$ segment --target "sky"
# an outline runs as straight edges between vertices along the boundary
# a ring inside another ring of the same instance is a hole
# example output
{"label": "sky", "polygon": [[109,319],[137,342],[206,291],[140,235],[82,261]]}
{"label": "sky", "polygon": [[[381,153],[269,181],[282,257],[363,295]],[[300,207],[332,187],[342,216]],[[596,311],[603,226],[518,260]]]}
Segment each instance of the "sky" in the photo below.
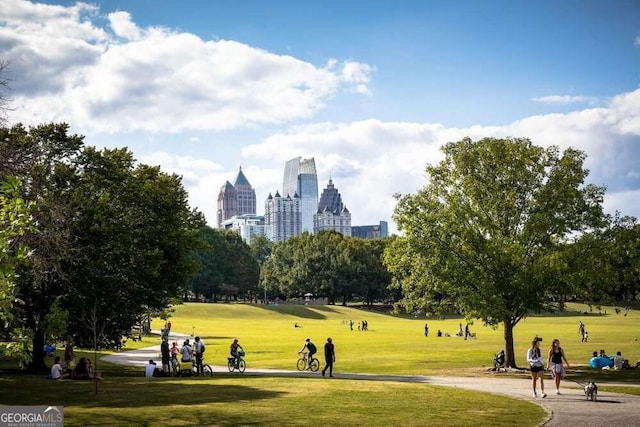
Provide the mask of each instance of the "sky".
{"label": "sky", "polygon": [[0,5],[0,60],[9,61],[11,108],[9,122],[31,125],[52,121],[69,123],[72,132],[85,135],[85,144],[103,148],[128,147],[138,161],[182,176],[191,207],[204,213],[210,226],[216,226],[217,195],[221,186],[234,180],[240,168],[257,192],[257,214],[263,214],[266,196],[282,190],[284,162],[295,157],[315,158],[320,193],[332,179],[352,217],[352,225],[369,225],[388,220],[390,232],[398,232],[393,220],[394,194],[414,193],[426,184],[425,166],[442,161],[441,145],[467,137],[527,137],[536,145],[578,148],[587,154],[588,183],[607,186],[604,210],[640,217],[640,4],[637,0],[471,1],[402,1],[324,0],[320,2],[243,0],[109,0],[93,2],[1,0]]}

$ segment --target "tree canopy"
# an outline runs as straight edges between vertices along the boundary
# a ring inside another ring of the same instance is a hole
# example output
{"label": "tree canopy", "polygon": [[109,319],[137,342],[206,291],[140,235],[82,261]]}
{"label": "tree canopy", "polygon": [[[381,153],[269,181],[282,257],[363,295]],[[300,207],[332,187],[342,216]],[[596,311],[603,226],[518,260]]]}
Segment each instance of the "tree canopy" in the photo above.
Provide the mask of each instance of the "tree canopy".
{"label": "tree canopy", "polygon": [[503,325],[507,363],[515,367],[513,327],[530,313],[557,308],[573,283],[565,279],[566,266],[560,253],[564,242],[571,236],[602,226],[604,217],[602,207],[604,188],[584,183],[589,171],[583,168],[585,153],[570,148],[562,152],[555,146],[544,148],[533,145],[529,139],[513,138],[500,139],[486,138],[476,142],[466,138],[460,141],[449,143],[442,148],[445,157],[438,165],[427,165],[427,184],[415,194],[398,195],[394,217],[403,236],[393,241],[385,255],[385,262],[393,276],[394,285],[402,288],[403,296],[400,305],[411,311],[420,310],[431,314],[457,310],[469,318],[479,318],[491,326]]}
{"label": "tree canopy", "polygon": [[27,129],[21,125],[0,129],[0,180],[15,175],[22,183],[20,198],[32,205],[31,213],[35,230],[26,232],[17,240],[33,252],[28,263],[17,264],[16,296],[24,303],[13,308],[15,318],[33,332],[34,365],[43,366],[41,354],[47,323],[67,318],[67,329],[77,341],[96,344],[121,339],[147,310],[162,309],[174,298],[182,294],[196,265],[188,256],[199,240],[197,232],[204,223],[203,215],[189,209],[186,193],[178,176],[165,174],[157,167],[137,164],[127,149],[101,150],[84,146],[83,136],[69,135],[67,124],[46,124]]}

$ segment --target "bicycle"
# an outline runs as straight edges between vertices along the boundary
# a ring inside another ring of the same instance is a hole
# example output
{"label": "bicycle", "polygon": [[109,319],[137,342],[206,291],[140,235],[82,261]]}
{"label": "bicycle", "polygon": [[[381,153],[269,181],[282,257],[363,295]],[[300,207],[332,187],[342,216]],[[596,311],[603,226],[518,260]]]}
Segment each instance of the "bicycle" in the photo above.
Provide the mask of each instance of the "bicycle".
{"label": "bicycle", "polygon": [[317,372],[320,366],[320,363],[318,359],[314,357],[310,360],[308,360],[308,352],[298,352],[298,354],[302,354],[302,357],[299,358],[297,362],[297,369],[300,371],[306,370],[310,370],[313,372]]}
{"label": "bicycle", "polygon": [[[194,376],[199,375],[195,361],[181,362],[183,363],[178,362],[177,357],[173,357],[170,361],[170,365],[171,375],[176,377],[181,376],[185,376],[189,375]],[[210,365],[202,363],[203,372],[202,373],[204,377],[209,377],[213,376],[213,371]]]}
{"label": "bicycle", "polygon": [[232,372],[237,369],[240,373],[244,372],[246,368],[246,364],[243,357],[244,357],[245,353],[244,351],[240,350],[238,352],[238,357],[236,362],[236,358],[232,357],[228,357],[228,368],[229,372]]}

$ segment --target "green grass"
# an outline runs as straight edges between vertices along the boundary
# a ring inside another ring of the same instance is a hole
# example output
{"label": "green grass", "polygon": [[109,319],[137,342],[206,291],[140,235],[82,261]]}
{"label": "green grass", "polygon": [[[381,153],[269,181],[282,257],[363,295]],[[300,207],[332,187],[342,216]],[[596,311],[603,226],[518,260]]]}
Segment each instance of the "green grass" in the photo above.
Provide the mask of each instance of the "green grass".
{"label": "green grass", "polygon": [[99,384],[99,393],[95,396],[93,383],[76,381],[47,381],[39,377],[29,376],[0,378],[0,400],[1,404],[64,405],[65,426],[111,425],[162,426],[186,425],[310,425],[336,425],[350,426],[373,425],[392,425],[415,426],[424,425],[426,419],[435,425],[487,426],[536,425],[546,416],[543,409],[531,403],[482,393],[435,386],[391,382],[307,379],[252,377],[251,376],[217,375],[211,379],[196,378],[182,379],[109,378]]}
{"label": "green grass", "polygon": [[[103,371],[105,380],[99,383],[99,393],[95,396],[93,383],[69,381],[56,382],[14,371],[16,361],[0,361],[0,404],[64,405],[66,425],[302,425],[310,422],[346,425],[424,425],[426,419],[438,425],[537,425],[545,418],[544,410],[535,403],[466,390],[411,383],[311,378],[253,377],[248,375],[216,374],[213,378],[143,379],[140,367],[122,367],[98,361],[98,369]],[[322,361],[322,346],[328,336],[333,338],[337,352],[336,372],[343,372],[409,375],[504,375],[528,378],[527,373],[488,373],[494,353],[503,346],[503,331],[486,327],[477,321],[470,327],[479,337],[468,341],[458,337],[435,337],[436,329],[454,334],[462,319],[453,317],[445,319],[417,319],[364,309],[335,306],[263,306],[239,304],[194,304],[177,305],[172,320],[172,331],[200,335],[207,345],[206,363],[225,365],[231,340],[237,336],[247,352],[246,359],[249,368],[295,369],[297,353],[305,337],[311,337],[317,344]],[[640,369],[621,371],[592,370],[586,366],[592,351],[604,348],[610,353],[620,350],[634,364],[639,357],[640,345],[637,327],[640,316],[638,310],[616,315],[612,307],[603,308],[603,312],[584,314],[586,306],[572,305],[569,312],[533,316],[521,322],[514,330],[518,365],[526,366],[525,355],[532,337],[537,334],[544,337],[543,346],[547,347],[553,338],[559,338],[572,366],[568,374],[579,381],[595,380],[604,392],[620,392],[640,395],[640,389],[606,382],[640,383]],[[158,336],[145,336],[142,341],[128,341],[125,350],[160,344]],[[590,336],[590,343],[581,343],[577,331],[578,320],[584,321]],[[365,319],[369,322],[369,332],[357,331],[357,322]],[[93,357],[93,352],[77,349],[77,356]],[[155,319],[151,328],[160,329],[165,322]],[[430,337],[424,338],[424,322],[430,325]],[[348,320],[355,320],[354,331],[349,330]],[[566,387],[578,386],[566,380]],[[303,328],[293,328],[296,322]]]}
{"label": "green grass", "polygon": [[[232,338],[237,337],[247,352],[246,359],[249,367],[264,368],[293,369],[297,355],[305,337],[311,337],[318,347],[320,356],[326,337],[332,337],[336,347],[336,369],[343,372],[357,372],[412,375],[421,374],[477,375],[492,366],[493,355],[504,346],[503,331],[485,326],[476,320],[470,329],[478,335],[477,339],[465,340],[459,337],[435,337],[438,329],[454,335],[462,319],[413,318],[409,316],[395,316],[375,311],[337,306],[309,306],[291,305],[269,306],[237,304],[194,304],[177,305],[172,320],[172,331],[200,335],[208,346],[205,356],[209,364],[224,364]],[[579,376],[597,375],[614,381],[640,380],[640,370],[598,372],[585,368],[593,350],[604,348],[610,354],[620,351],[634,364],[640,357],[640,334],[636,326],[640,320],[640,312],[632,310],[625,316],[615,313],[613,307],[604,307],[602,313],[582,314],[589,309],[581,305],[569,305],[573,311],[535,316],[523,320],[516,327],[514,333],[517,362],[518,366],[526,366],[526,352],[533,337],[537,334],[544,338],[543,347],[546,351],[553,338],[559,338],[571,365],[579,369],[572,372]],[[589,343],[581,343],[577,329],[579,319],[584,322],[590,335]],[[357,332],[357,322],[363,319],[369,320],[369,332]],[[152,329],[160,329],[164,323],[160,320],[154,320]],[[429,323],[430,333],[427,339],[424,335],[424,323]],[[349,331],[348,320],[355,320],[354,331]],[[296,322],[303,328],[293,328]]]}

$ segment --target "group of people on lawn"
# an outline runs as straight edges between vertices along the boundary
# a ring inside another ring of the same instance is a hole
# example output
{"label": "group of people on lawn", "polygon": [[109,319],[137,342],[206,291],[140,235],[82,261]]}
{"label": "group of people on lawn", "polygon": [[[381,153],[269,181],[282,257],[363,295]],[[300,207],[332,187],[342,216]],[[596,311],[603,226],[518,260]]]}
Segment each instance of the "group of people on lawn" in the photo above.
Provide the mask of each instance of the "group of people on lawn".
{"label": "group of people on lawn", "polygon": [[63,366],[61,356],[56,356],[48,378],[54,380],[68,379],[81,380],[90,380],[88,379],[102,380],[100,373],[94,370],[93,364],[89,358],[81,357],[76,364],[75,359],[75,354],[72,342],[68,340],[65,347],[64,358],[64,364]]}

